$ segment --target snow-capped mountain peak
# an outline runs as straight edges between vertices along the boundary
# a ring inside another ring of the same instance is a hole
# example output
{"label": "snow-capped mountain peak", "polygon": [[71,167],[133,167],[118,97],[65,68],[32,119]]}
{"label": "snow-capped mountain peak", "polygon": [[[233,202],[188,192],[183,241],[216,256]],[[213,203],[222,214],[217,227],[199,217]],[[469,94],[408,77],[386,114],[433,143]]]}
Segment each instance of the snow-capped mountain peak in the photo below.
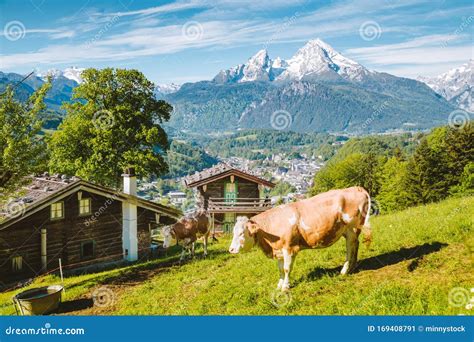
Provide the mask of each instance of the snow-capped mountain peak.
{"label": "snow-capped mountain peak", "polygon": [[434,77],[418,77],[418,80],[424,82],[431,88],[455,105],[469,111],[474,112],[474,103],[473,99],[474,79],[473,71],[474,67],[474,60],[470,59],[467,63]]}
{"label": "snow-capped mountain peak", "polygon": [[284,60],[278,57],[274,60],[270,59],[266,50],[260,50],[245,63],[226,70],[222,70],[214,79],[215,82],[222,83],[236,83],[254,81],[282,81],[297,80],[320,79],[338,79],[342,78],[351,81],[360,81],[371,72],[358,63],[341,55],[328,44],[319,38],[307,42],[303,47],[298,50],[292,58],[288,60]]}
{"label": "snow-capped mountain peak", "polygon": [[273,62],[272,67],[275,68],[286,68],[288,65],[288,63],[284,60],[279,57],[277,57]]}
{"label": "snow-capped mountain peak", "polygon": [[267,50],[263,49],[257,52],[256,54],[249,58],[245,64],[241,64],[226,70],[221,70],[218,75],[217,74],[213,81],[220,83],[236,83],[256,81],[272,81],[273,79],[272,67],[273,61],[269,58]]}
{"label": "snow-capped mountain peak", "polygon": [[318,39],[308,41],[303,47],[299,49],[293,57],[287,61],[288,65],[286,71],[282,73],[278,80],[299,80],[311,78],[335,78],[340,77],[351,80],[360,80],[370,72],[367,69],[358,63],[350,59],[343,56],[331,47],[330,45],[318,38]]}
{"label": "snow-capped mountain peak", "polygon": [[263,50],[259,50],[255,55],[250,58],[249,59],[247,64],[257,64],[262,66],[268,63],[269,59],[267,50],[265,49],[261,49]]}
{"label": "snow-capped mountain peak", "polygon": [[72,66],[74,67],[67,68],[63,70],[63,75],[64,77],[75,81],[80,84],[81,83],[83,82],[81,75],[85,68],[80,68],[76,67]]}
{"label": "snow-capped mountain peak", "polygon": [[247,63],[243,66],[242,71],[243,77],[238,81],[242,82],[255,81],[270,81],[271,79],[270,75],[272,66],[272,62],[269,57],[267,51],[263,49],[259,51],[253,56],[249,59]]}
{"label": "snow-capped mountain peak", "polygon": [[73,66],[72,67],[64,69],[65,70],[54,69],[50,69],[45,72],[38,72],[37,71],[36,76],[42,79],[45,79],[50,76],[54,78],[63,77],[68,79],[73,80],[79,84],[83,82],[81,75],[85,68],[80,68]]}
{"label": "snow-capped mountain peak", "polygon": [[182,86],[174,83],[169,83],[171,84],[159,84],[156,86],[156,90],[162,94],[170,94],[178,91],[181,87]]}

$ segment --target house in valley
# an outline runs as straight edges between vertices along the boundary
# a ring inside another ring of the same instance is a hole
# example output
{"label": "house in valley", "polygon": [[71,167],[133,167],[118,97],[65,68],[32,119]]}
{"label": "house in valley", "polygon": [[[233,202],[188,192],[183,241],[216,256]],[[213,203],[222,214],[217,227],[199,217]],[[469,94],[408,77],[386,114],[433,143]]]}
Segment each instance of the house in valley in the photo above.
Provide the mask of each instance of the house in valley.
{"label": "house in valley", "polygon": [[276,184],[223,163],[213,167],[194,174],[185,178],[185,185],[190,188],[195,188],[197,192],[198,204],[200,208],[204,209],[211,214],[213,227],[214,229],[216,222],[221,224],[224,232],[229,232],[234,225],[236,216],[244,215],[249,217],[264,211],[271,207],[271,202],[269,198],[263,196],[264,187],[273,188]]}
{"label": "house in valley", "polygon": [[0,282],[6,283],[35,276],[42,273],[57,269],[60,258],[65,269],[88,267],[92,265],[122,260],[135,261],[148,256],[151,248],[151,229],[176,222],[181,215],[179,210],[142,199],[137,196],[136,176],[132,167],[123,174],[123,191],[118,191],[83,180],[79,178],[60,175],[51,176],[47,173],[29,178],[25,186],[20,189],[20,197],[5,204],[0,212]]}

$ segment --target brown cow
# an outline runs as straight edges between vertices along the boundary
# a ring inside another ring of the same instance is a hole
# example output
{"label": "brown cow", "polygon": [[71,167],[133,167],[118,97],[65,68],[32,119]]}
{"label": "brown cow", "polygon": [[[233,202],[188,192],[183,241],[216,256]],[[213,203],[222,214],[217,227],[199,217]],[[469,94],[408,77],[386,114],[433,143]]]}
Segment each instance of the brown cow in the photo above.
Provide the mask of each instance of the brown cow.
{"label": "brown cow", "polygon": [[256,243],[268,257],[277,259],[280,272],[280,278],[277,289],[288,290],[290,286],[289,277],[296,255],[301,249],[316,248],[323,248],[331,246],[343,235],[346,239],[346,261],[341,271],[343,275],[353,270],[356,265],[359,244],[358,237],[361,231],[365,234],[366,242],[370,241],[369,213],[371,202],[370,197],[366,190],[360,187],[354,187],[345,189],[329,191],[310,198],[276,207],[250,218],[244,217],[238,217],[233,232],[233,239],[228,252],[236,254],[240,251],[249,251]]}
{"label": "brown cow", "polygon": [[209,232],[209,219],[205,211],[200,210],[193,217],[184,217],[174,224],[163,228],[162,232],[164,237],[163,247],[167,249],[170,245],[172,237],[178,240],[183,240],[183,247],[180,259],[181,261],[184,259],[186,251],[191,250],[191,255],[194,259],[195,247],[195,242],[199,236],[203,236],[204,240],[204,256],[207,256],[207,247]]}

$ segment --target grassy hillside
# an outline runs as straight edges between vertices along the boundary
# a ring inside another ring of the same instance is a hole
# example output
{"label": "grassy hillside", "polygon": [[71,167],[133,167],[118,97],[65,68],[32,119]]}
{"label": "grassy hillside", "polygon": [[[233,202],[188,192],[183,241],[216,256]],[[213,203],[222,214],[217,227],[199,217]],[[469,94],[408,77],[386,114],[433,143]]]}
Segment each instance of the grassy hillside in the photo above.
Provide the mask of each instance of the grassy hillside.
{"label": "grassy hillside", "polygon": [[[303,251],[298,255],[293,273],[293,286],[288,297],[280,296],[274,291],[278,276],[276,261],[268,260],[259,249],[244,255],[233,256],[227,253],[228,239],[223,239],[212,245],[210,257],[205,260],[199,259],[180,266],[176,264],[177,255],[172,253],[166,258],[110,271],[66,278],[65,282],[67,291],[62,308],[64,314],[196,314],[235,314],[302,315],[306,314],[327,315],[338,314],[347,315],[382,314],[439,315],[472,314],[473,310],[469,311],[463,307],[454,307],[448,303],[448,295],[451,289],[459,287],[469,290],[474,285],[473,268],[474,233],[474,197],[450,199],[440,203],[413,208],[393,214],[372,218],[374,240],[370,250],[362,245],[360,251],[360,264],[356,273],[343,278],[338,274],[345,256],[344,240],[327,249]],[[6,315],[15,313],[9,298],[17,292],[0,293],[0,313]],[[104,294],[102,306],[92,306],[91,297],[95,290]],[[33,285],[52,284],[60,282],[57,276],[48,276],[36,281]]]}

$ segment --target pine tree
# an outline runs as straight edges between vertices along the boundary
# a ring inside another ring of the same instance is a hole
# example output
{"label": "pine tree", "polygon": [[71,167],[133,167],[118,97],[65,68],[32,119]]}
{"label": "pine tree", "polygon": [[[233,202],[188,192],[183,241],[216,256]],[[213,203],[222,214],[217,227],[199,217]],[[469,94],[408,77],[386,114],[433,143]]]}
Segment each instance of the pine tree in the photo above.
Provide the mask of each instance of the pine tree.
{"label": "pine tree", "polygon": [[474,123],[471,122],[460,128],[449,128],[446,135],[446,150],[449,170],[448,177],[450,186],[454,186],[458,184],[467,164],[474,162]]}
{"label": "pine tree", "polygon": [[448,164],[446,154],[444,151],[434,149],[429,146],[428,139],[424,138],[421,142],[410,161],[407,167],[407,180],[406,184],[409,197],[409,202],[415,204],[424,204],[440,200],[446,197],[449,192],[448,169]]}

